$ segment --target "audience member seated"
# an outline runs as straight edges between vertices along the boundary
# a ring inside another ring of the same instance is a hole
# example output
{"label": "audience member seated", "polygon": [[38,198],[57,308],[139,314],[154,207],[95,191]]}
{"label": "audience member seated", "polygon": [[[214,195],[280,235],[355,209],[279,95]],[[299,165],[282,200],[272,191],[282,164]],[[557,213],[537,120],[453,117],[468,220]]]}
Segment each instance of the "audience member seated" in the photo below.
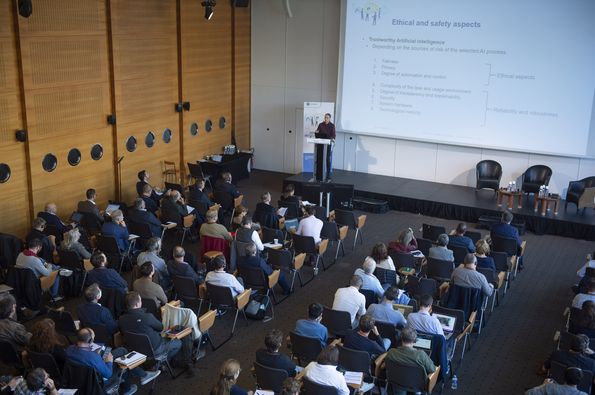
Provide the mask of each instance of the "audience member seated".
{"label": "audience member seated", "polygon": [[387,354],[386,359],[399,364],[412,367],[422,367],[427,375],[433,373],[436,369],[436,367],[426,352],[422,350],[413,347],[417,339],[417,332],[408,326],[401,331],[401,338],[402,344],[398,347],[390,349]]}
{"label": "audience member seated", "polygon": [[456,228],[456,229],[452,231],[449,239],[449,244],[453,246],[458,246],[467,248],[467,252],[474,253],[475,251],[475,247],[471,238],[464,236],[468,226],[464,223],[459,223]]}
{"label": "audience member seated", "polygon": [[77,305],[77,316],[81,323],[81,327],[92,327],[97,325],[101,325],[105,326],[110,334],[116,333],[118,329],[118,323],[113,317],[109,309],[98,303],[102,296],[102,291],[98,284],[94,283],[87,287],[84,292],[84,298],[86,303]]}
{"label": "audience member seated", "polygon": [[[145,203],[146,210],[156,215],[156,213],[159,209],[159,201],[155,201],[152,197],[154,193],[153,188],[147,184],[143,186],[142,194],[141,192],[140,197]],[[163,196],[164,197],[170,196],[168,192],[165,192]]]}
{"label": "audience member seated", "polygon": [[236,296],[244,291],[244,286],[240,283],[236,277],[230,274],[225,271],[226,265],[226,261],[224,256],[220,255],[213,259],[212,263],[214,266],[215,270],[208,272],[205,279],[206,283],[217,286],[230,288],[233,297],[235,298]]}
{"label": "audience member seated", "polygon": [[[371,315],[365,314],[360,319],[358,328],[347,332],[343,341],[343,345],[348,348],[355,350],[368,352],[372,360],[387,351],[391,343],[389,339],[382,339],[375,325],[375,320]],[[376,340],[373,340],[369,338],[370,333],[373,333]]]}
{"label": "audience member seated", "polygon": [[261,195],[261,202],[257,203],[253,216],[256,222],[260,223],[260,225],[276,229],[278,226],[280,216],[277,214],[277,210],[271,204],[271,194],[268,192],[266,192]]}
{"label": "audience member seated", "polygon": [[517,240],[517,245],[520,253],[520,249],[522,242],[517,228],[511,225],[513,218],[513,214],[508,211],[503,211],[501,218],[501,222],[496,224],[492,225],[490,233],[491,238],[497,237],[504,238],[512,238]]}
{"label": "audience member seated", "polygon": [[[261,257],[257,253],[257,246],[253,243],[251,243],[246,246],[245,252],[245,256],[240,259],[238,265],[240,273],[242,272],[242,268],[260,268],[266,276],[272,275],[273,271],[272,267],[268,265],[266,261]],[[283,290],[283,294],[287,295],[290,294],[290,287],[286,280],[285,273],[281,272],[279,278],[278,283]]]}
{"label": "audience member seated", "polygon": [[368,261],[374,262],[377,268],[389,270],[396,271],[394,263],[392,259],[388,254],[388,250],[385,244],[381,242],[377,242],[374,246],[370,255],[365,258],[364,264]]}
{"label": "audience member seated", "polygon": [[220,370],[217,382],[212,388],[209,393],[209,395],[253,395],[253,391],[247,391],[236,384],[238,378],[241,371],[240,365],[238,361],[234,359],[228,359],[223,364]]}
{"label": "audience member seated", "polygon": [[168,300],[161,286],[153,281],[153,276],[155,272],[152,263],[147,261],[140,266],[139,275],[140,277],[133,282],[133,290],[139,293],[142,298],[154,300],[157,307],[167,304]]}
{"label": "audience member seated", "polygon": [[[26,378],[20,376],[14,378],[10,383],[10,387],[14,389],[14,392],[6,392],[9,393],[13,393],[16,395],[36,395],[40,394],[47,395],[57,395],[61,393],[56,389],[56,385],[47,372],[41,368],[36,368],[31,370],[27,373]],[[4,389],[2,389],[2,393],[5,394]]]}
{"label": "audience member seated", "polygon": [[186,254],[184,248],[180,246],[176,246],[173,250],[173,259],[167,262],[167,267],[170,277],[178,276],[189,277],[193,279],[196,285],[200,285],[204,282],[204,278],[197,273],[189,264],[185,259]]}
{"label": "audience member seated", "polygon": [[384,293],[384,289],[381,284],[377,277],[373,274],[376,268],[376,263],[372,260],[365,260],[361,268],[355,269],[354,275],[360,276],[362,280],[362,285],[361,289],[373,291],[378,299],[382,297]]}
{"label": "audience member seated", "polygon": [[553,351],[548,359],[544,363],[544,369],[549,370],[551,366],[551,362],[554,361],[568,367],[576,367],[591,372],[595,374],[595,360],[591,356],[593,351],[589,349],[589,338],[583,334],[573,335],[569,350],[558,349]]}
{"label": "audience member seated", "polygon": [[301,387],[301,383],[298,379],[290,377],[283,382],[283,385],[282,390],[280,394],[281,395],[299,395],[300,393]]}
{"label": "audience member seated", "polygon": [[182,342],[178,339],[171,339],[161,336],[161,333],[164,329],[163,324],[156,319],[154,315],[145,311],[142,307],[142,301],[138,292],[131,291],[126,296],[126,302],[127,310],[118,320],[120,331],[124,333],[129,332],[146,334],[156,355],[167,352],[167,357],[169,361],[181,350]]}
{"label": "audience member seated", "polygon": [[454,262],[454,258],[453,251],[447,248],[450,239],[447,234],[440,234],[436,242],[436,246],[432,246],[429,250],[429,258],[431,258],[446,261]]}
{"label": "audience member seated", "polygon": [[[91,350],[94,343],[95,335],[93,330],[89,328],[83,328],[78,331],[76,344],[69,346],[66,350],[66,357],[67,361],[77,365],[93,368],[104,381],[107,387],[118,381],[120,373],[118,364],[113,363],[113,359],[123,356],[129,352],[125,348],[116,348],[102,356],[99,352],[101,348],[96,351]],[[146,384],[156,378],[162,371],[147,372],[138,367],[131,370],[127,370],[121,375],[120,389],[122,394],[129,395],[134,394],[137,390],[137,386],[130,383],[131,375],[140,378],[142,385]]]}
{"label": "audience member seated", "polygon": [[595,302],[595,278],[591,278],[587,286],[587,293],[580,293],[575,296],[572,302],[572,307],[580,309],[585,301],[591,301]]}
{"label": "audience member seated", "polygon": [[126,225],[122,211],[118,209],[110,213],[111,221],[103,224],[101,231],[104,236],[111,236],[115,238],[119,249],[123,253],[128,251],[130,245],[129,236],[129,232]]}
{"label": "audience member seated", "polygon": [[16,306],[16,300],[10,293],[5,293],[0,296],[0,340],[7,341],[14,345],[17,349],[21,350],[28,344],[32,334],[28,332],[24,326],[17,321]]}
{"label": "audience member seated", "polygon": [[279,349],[281,348],[283,340],[283,333],[277,329],[273,329],[265,334],[264,342],[266,349],[261,348],[256,351],[256,362],[260,364],[272,368],[286,370],[288,374],[291,378],[296,375],[296,365],[289,356],[279,353]]}
{"label": "audience member seated", "polygon": [[393,308],[393,304],[397,298],[399,293],[399,289],[393,285],[385,291],[381,302],[377,304],[371,304],[366,311],[366,315],[372,316],[375,320],[390,323],[396,326],[404,327],[407,323],[406,319],[400,311]]}
{"label": "audience member seated", "polygon": [[481,289],[484,295],[488,297],[493,293],[493,285],[489,283],[484,275],[476,271],[477,263],[477,259],[474,254],[468,253],[464,259],[464,265],[455,268],[452,274],[450,283],[456,285],[464,287]]}
{"label": "audience member seated", "polygon": [[398,239],[389,243],[388,248],[391,251],[403,253],[409,253],[413,251],[418,249],[417,241],[411,228],[409,228],[400,232]]}
{"label": "audience member seated", "polygon": [[50,239],[44,232],[46,225],[46,221],[42,218],[38,218],[40,217],[34,219],[32,223],[32,227],[31,231],[27,234],[25,241],[28,246],[32,240],[36,239],[40,240],[42,244],[42,249],[36,254],[45,261],[50,263],[53,262],[53,252],[55,248],[54,244]]}
{"label": "audience member seated", "polygon": [[79,242],[81,236],[80,232],[78,228],[74,228],[67,231],[64,235],[64,239],[60,245],[60,249],[64,251],[72,251],[76,252],[80,259],[88,259],[91,257],[91,253],[87,250],[83,244]]}
{"label": "audience member seated", "polygon": [[301,319],[297,321],[293,331],[299,335],[319,339],[322,346],[324,347],[327,345],[328,337],[328,329],[321,323],[323,312],[323,306],[318,303],[311,303],[308,308],[308,319]]}
{"label": "audience member seated", "polygon": [[141,170],[137,175],[139,180],[136,185],[136,189],[138,196],[144,195],[143,194],[145,186],[150,186],[152,190],[151,193],[150,198],[158,204],[160,199],[161,194],[158,188],[154,187],[149,184],[150,174],[147,170]]}
{"label": "audience member seated", "polygon": [[91,214],[96,217],[99,223],[103,223],[104,219],[102,215],[100,210],[97,205],[96,202],[97,195],[96,190],[91,188],[86,191],[86,200],[78,202],[77,209],[78,212]]}
{"label": "audience member seated", "polygon": [[588,300],[583,302],[581,310],[575,314],[573,313],[571,317],[569,331],[575,334],[584,334],[591,338],[595,338],[595,302]]}
{"label": "audience member seated", "polygon": [[97,283],[102,288],[116,289],[124,295],[128,290],[126,282],[115,269],[107,268],[107,257],[101,252],[96,250],[91,257],[90,261],[94,268],[88,272],[85,282],[86,285]]}
{"label": "audience member seated", "polygon": [[295,186],[292,184],[287,184],[284,189],[284,191],[281,196],[280,200],[285,203],[292,203],[298,205],[298,207],[302,207],[302,202],[300,198],[297,196],[295,196]]}
{"label": "audience member seated", "polygon": [[[58,267],[46,262],[40,257],[38,255],[42,248],[42,242],[38,239],[31,239],[28,243],[28,248],[26,249],[17,256],[15,267],[20,268],[31,269],[37,278],[49,276],[53,270],[58,269]],[[56,276],[54,284],[50,288],[50,294],[54,300],[59,300],[63,298],[58,296],[60,280],[60,276]]]}
{"label": "audience member seated", "polygon": [[254,244],[259,252],[264,251],[264,246],[259,235],[257,231],[253,229],[253,225],[252,218],[246,215],[242,220],[241,227],[237,229],[235,236],[236,241],[247,243],[254,243]]}
{"label": "audience member seated", "polygon": [[205,184],[205,179],[197,179],[194,185],[190,186],[188,194],[188,200],[191,201],[201,202],[205,204],[209,209],[216,204],[211,201],[208,195],[204,192]]}
{"label": "audience member seated", "polygon": [[421,332],[429,334],[436,334],[444,336],[444,332],[439,320],[434,316],[430,314],[433,303],[433,296],[426,294],[419,299],[419,308],[418,312],[413,312],[408,315],[407,320],[408,326],[418,332]]}
{"label": "audience member seated", "polygon": [[66,360],[65,345],[61,340],[61,336],[56,332],[54,320],[47,318],[45,318],[35,322],[31,328],[32,337],[31,335],[27,349],[34,352],[51,354],[56,362],[61,371]]}
{"label": "audience member seated", "polygon": [[588,394],[577,389],[577,385],[583,380],[583,373],[581,369],[574,367],[567,367],[564,373],[565,383],[557,383],[550,378],[546,379],[543,384],[526,391],[524,395],[553,395],[557,394],[562,395],[586,395]]}
{"label": "audience member seated", "polygon": [[152,237],[146,242],[145,250],[139,254],[136,261],[138,266],[146,262],[151,262],[155,270],[159,276],[159,282],[162,288],[167,289],[170,287],[171,283],[170,275],[164,259],[159,256],[162,244],[160,237]]}
{"label": "audience member seated", "polygon": [[176,223],[178,227],[183,227],[183,218],[189,215],[184,199],[178,190],[172,190],[169,195],[164,197],[161,201],[161,222],[164,223],[173,222],[171,223]]}
{"label": "audience member seated", "polygon": [[490,252],[490,247],[487,241],[483,239],[479,239],[476,244],[476,253],[475,253],[477,260],[477,267],[482,268],[491,269],[497,274],[494,258],[488,255]]}
{"label": "audience member seated", "polygon": [[[395,287],[397,290],[397,296],[394,302],[395,304],[408,305],[411,299],[405,292],[404,290],[399,288],[396,285]],[[401,281],[401,280],[398,276],[397,279],[397,285],[399,285]]]}
{"label": "audience member seated", "polygon": [[350,392],[343,374],[337,370],[339,355],[339,351],[337,347],[333,346],[326,346],[319,355],[316,361],[310,362],[304,369],[304,377],[310,381],[319,384],[336,388],[338,395],[349,395]]}
{"label": "audience member seated", "polygon": [[232,177],[231,173],[227,172],[221,173],[221,178],[217,180],[214,187],[214,191],[219,192],[223,192],[229,194],[232,199],[238,198],[241,194],[240,192],[232,182]]}
{"label": "audience member seated", "polygon": [[305,210],[306,214],[304,218],[300,220],[296,233],[299,235],[313,237],[316,244],[320,243],[321,239],[320,235],[323,227],[323,222],[315,216],[315,206],[308,206]]}
{"label": "audience member seated", "polygon": [[200,229],[200,236],[208,236],[212,237],[223,238],[226,240],[231,241],[232,237],[228,230],[221,224],[217,223],[218,219],[218,212],[215,210],[208,210],[205,216],[206,218],[206,223],[203,223]]}
{"label": "audience member seated", "polygon": [[235,208],[234,215],[232,219],[232,230],[236,231],[237,230],[242,227],[242,222],[244,218],[248,213],[248,209],[244,206],[240,205]]}
{"label": "audience member seated", "polygon": [[49,225],[54,226],[57,230],[57,232],[61,235],[68,231],[76,226],[76,224],[72,223],[68,225],[63,222],[62,221],[57,214],[57,205],[52,202],[46,204],[45,211],[39,213],[38,217],[42,218],[46,221],[46,225],[49,226]]}
{"label": "audience member seated", "polygon": [[128,218],[131,223],[140,224],[144,224],[148,225],[152,236],[155,237],[161,237],[162,232],[163,228],[162,228],[160,220],[155,216],[155,214],[147,210],[145,201],[141,198],[136,198],[134,202],[134,208],[128,211]]}
{"label": "audience member seated", "polygon": [[349,313],[351,318],[352,328],[356,328],[358,324],[358,318],[365,314],[365,296],[359,292],[363,282],[361,277],[357,275],[352,275],[349,286],[344,288],[339,288],[335,294],[332,309],[334,310],[345,311]]}

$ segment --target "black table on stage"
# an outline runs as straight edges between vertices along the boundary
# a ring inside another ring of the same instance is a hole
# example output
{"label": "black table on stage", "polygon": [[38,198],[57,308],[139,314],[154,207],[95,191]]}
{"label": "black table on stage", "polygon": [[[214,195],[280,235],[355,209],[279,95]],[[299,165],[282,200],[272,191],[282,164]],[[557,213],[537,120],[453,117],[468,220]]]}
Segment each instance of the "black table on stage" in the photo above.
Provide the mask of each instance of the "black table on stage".
{"label": "black table on stage", "polygon": [[226,172],[230,172],[234,183],[243,179],[249,178],[250,170],[250,161],[253,154],[241,152],[230,155],[222,155],[222,158],[221,162],[211,161],[212,160],[198,161],[200,162],[204,175],[210,175],[213,182],[219,178],[221,173]]}

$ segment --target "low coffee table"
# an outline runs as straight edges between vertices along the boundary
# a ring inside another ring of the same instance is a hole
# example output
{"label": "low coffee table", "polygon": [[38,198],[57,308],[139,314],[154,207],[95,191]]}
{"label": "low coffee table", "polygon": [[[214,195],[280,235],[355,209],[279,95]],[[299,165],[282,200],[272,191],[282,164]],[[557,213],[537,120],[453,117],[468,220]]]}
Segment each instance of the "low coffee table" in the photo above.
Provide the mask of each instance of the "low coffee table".
{"label": "low coffee table", "polygon": [[499,189],[498,192],[498,207],[502,206],[502,202],[504,197],[508,197],[508,204],[507,206],[510,211],[513,207],[513,202],[516,196],[518,200],[517,206],[519,210],[520,209],[522,208],[522,199],[523,195],[522,191],[510,191],[506,189]]}
{"label": "low coffee table", "polygon": [[558,210],[560,199],[560,195],[543,196],[535,195],[534,200],[534,212],[538,211],[539,204],[541,203],[541,215],[544,216],[546,215],[546,211],[550,211],[550,203],[554,203],[554,215],[558,215]]}

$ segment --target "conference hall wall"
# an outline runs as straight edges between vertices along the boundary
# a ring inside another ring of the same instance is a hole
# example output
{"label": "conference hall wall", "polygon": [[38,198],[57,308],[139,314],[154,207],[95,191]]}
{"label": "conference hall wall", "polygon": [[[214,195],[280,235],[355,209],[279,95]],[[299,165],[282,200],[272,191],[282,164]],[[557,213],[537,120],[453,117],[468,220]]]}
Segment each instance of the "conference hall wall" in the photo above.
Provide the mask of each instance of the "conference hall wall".
{"label": "conference hall wall", "polygon": [[[26,18],[17,15],[16,0],[0,0],[0,164],[0,177],[8,165],[11,177],[0,184],[0,232],[23,236],[29,227],[31,219],[49,201],[57,202],[62,218],[68,218],[87,188],[97,188],[99,206],[104,208],[108,199],[118,199],[118,177],[121,172],[121,200],[130,203],[135,196],[136,173],[144,168],[151,172],[151,184],[162,185],[163,160],[173,161],[185,176],[187,162],[194,162],[207,154],[220,152],[223,146],[230,143],[233,130],[240,148],[250,148],[250,8],[233,8],[229,2],[221,2],[216,6],[213,18],[207,23],[200,2],[189,0],[168,1],[156,0],[35,0],[32,17]],[[27,129],[27,142],[16,142],[15,131],[19,129]],[[190,101],[190,111],[176,112],[175,103]],[[118,122],[111,126],[106,119],[112,113]],[[119,170],[115,163],[122,157]],[[210,123],[212,127],[209,132],[205,126]]]}
{"label": "conference hall wall", "polygon": [[[272,152],[265,158],[257,157],[255,168],[292,173],[301,171],[301,123],[304,101],[336,101],[339,64],[341,0],[307,0],[290,2],[293,18],[288,17],[282,3],[274,0],[253,1],[252,24],[252,70],[252,141],[257,151]],[[495,159],[503,165],[502,183],[515,179],[528,167],[535,164],[546,164],[554,170],[550,185],[552,192],[565,192],[569,181],[595,175],[595,160],[591,159],[534,154],[481,148],[481,141],[476,148],[346,133],[338,133],[333,165],[336,168],[367,173],[410,178],[458,185],[475,186],[475,164],[482,159]],[[565,136],[548,136],[555,140]]]}

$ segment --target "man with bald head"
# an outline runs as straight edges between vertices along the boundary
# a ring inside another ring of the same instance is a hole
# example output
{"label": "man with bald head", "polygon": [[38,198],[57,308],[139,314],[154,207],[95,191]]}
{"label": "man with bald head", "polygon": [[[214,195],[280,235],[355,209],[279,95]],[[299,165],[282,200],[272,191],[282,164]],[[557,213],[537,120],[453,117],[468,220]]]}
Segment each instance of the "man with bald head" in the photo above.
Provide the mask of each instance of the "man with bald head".
{"label": "man with bald head", "polygon": [[59,235],[63,235],[63,234],[76,226],[76,224],[72,223],[69,225],[65,224],[57,215],[57,205],[52,202],[48,202],[45,207],[45,211],[39,212],[37,216],[43,218],[46,222],[46,226],[54,226],[57,230]]}
{"label": "man with bald head", "polygon": [[204,282],[204,277],[200,276],[190,265],[185,259],[186,254],[184,248],[180,246],[176,246],[173,250],[173,258],[167,264],[167,269],[171,277],[178,276],[189,277],[193,279],[196,285],[198,285]]}

